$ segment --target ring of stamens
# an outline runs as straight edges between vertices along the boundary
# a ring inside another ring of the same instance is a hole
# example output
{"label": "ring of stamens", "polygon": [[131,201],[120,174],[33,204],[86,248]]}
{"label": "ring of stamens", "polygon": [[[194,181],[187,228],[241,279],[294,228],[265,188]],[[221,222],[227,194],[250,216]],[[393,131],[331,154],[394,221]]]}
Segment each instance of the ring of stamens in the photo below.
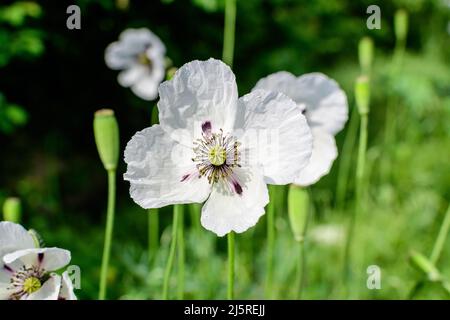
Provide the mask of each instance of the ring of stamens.
{"label": "ring of stamens", "polygon": [[45,270],[37,266],[27,267],[23,266],[23,267],[16,271],[12,277],[11,277],[9,289],[16,291],[10,298],[14,300],[20,300],[23,296],[31,294],[39,290],[42,286],[42,285],[48,277]]}
{"label": "ring of stamens", "polygon": [[208,131],[202,133],[202,138],[198,139],[194,142],[194,149],[195,157],[191,160],[195,162],[199,173],[199,177],[205,176],[210,184],[216,183],[222,180],[226,182],[233,178],[233,168],[240,167],[240,153],[238,149],[240,144],[234,136],[224,134],[222,128],[218,133],[212,133]]}

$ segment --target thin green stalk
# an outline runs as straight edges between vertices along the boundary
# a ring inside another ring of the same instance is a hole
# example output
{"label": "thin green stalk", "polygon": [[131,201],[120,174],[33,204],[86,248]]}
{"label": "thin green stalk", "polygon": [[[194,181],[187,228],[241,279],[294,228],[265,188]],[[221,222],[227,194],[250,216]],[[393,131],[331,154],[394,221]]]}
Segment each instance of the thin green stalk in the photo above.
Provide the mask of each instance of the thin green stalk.
{"label": "thin green stalk", "polygon": [[99,300],[103,300],[106,298],[107,288],[107,280],[112,238],[114,223],[115,208],[116,188],[116,170],[108,170],[108,193],[107,216],[104,243],[100,280]]}
{"label": "thin green stalk", "polygon": [[177,287],[178,299],[180,300],[184,299],[184,291],[185,269],[185,254],[184,231],[184,214],[183,207],[179,204],[180,208],[178,226],[178,235],[177,233],[178,241],[177,247],[178,251],[178,257],[177,255],[178,267]]}
{"label": "thin green stalk", "polygon": [[196,232],[200,232],[201,228],[200,220],[201,216],[201,205],[199,204],[189,204],[189,210],[191,223],[193,227]]}
{"label": "thin green stalk", "polygon": [[273,261],[274,257],[275,235],[275,197],[274,199],[275,194],[273,186],[269,186],[270,197],[271,201],[269,203],[267,207],[267,254],[266,269],[266,273],[265,294],[266,298],[271,298],[273,294],[273,285],[272,287],[273,279]]}
{"label": "thin green stalk", "polygon": [[337,186],[336,193],[336,207],[341,209],[344,207],[345,197],[347,193],[349,179],[353,153],[353,149],[356,142],[356,138],[358,133],[359,121],[359,116],[358,111],[356,106],[352,109],[351,116],[349,126],[345,136],[344,143],[342,149],[341,158],[339,162],[339,166]]}
{"label": "thin green stalk", "polygon": [[435,265],[439,260],[447,238],[449,232],[450,224],[450,205],[449,205],[439,231],[438,235],[434,244],[430,258],[431,262]]}
{"label": "thin green stalk", "polygon": [[175,257],[176,251],[177,236],[178,230],[178,226],[181,208],[180,205],[173,205],[173,215],[172,236],[171,243],[169,251],[169,254],[165,269],[163,283],[163,288],[162,299],[167,301],[168,297],[168,292],[170,277]]}
{"label": "thin green stalk", "polygon": [[224,39],[222,57],[223,61],[232,67],[233,63],[234,52],[235,36],[236,7],[236,0],[226,0],[225,9],[224,35]]}
{"label": "thin green stalk", "polygon": [[149,262],[150,262],[152,258],[156,253],[158,249],[159,245],[159,214],[158,209],[149,209],[148,212],[148,258]]}
{"label": "thin green stalk", "polygon": [[368,127],[368,114],[362,114],[361,116],[359,143],[357,160],[356,177],[356,193],[355,206],[351,217],[345,246],[344,267],[344,282],[348,287],[348,283],[350,272],[350,257],[351,245],[353,238],[357,215],[358,211],[361,211],[361,200],[364,192],[363,189],[365,170],[366,151],[367,147]]}
{"label": "thin green stalk", "polygon": [[[438,262],[442,253],[449,232],[450,226],[450,204],[446,212],[444,219],[442,223],[437,237],[433,246],[432,252],[430,256],[430,260],[433,265],[436,265]],[[409,300],[414,298],[417,294],[423,287],[425,283],[425,279],[423,276],[422,279],[418,280],[411,290],[408,295]],[[443,282],[444,289],[448,291],[450,285],[446,282]]]}
{"label": "thin green stalk", "polygon": [[233,300],[234,298],[234,290],[235,258],[235,239],[234,232],[232,231],[227,235],[228,245],[228,278],[227,295],[227,299],[229,300]]}
{"label": "thin green stalk", "polygon": [[297,269],[296,284],[295,288],[297,288],[296,293],[296,298],[298,301],[301,297],[304,285],[305,269],[306,264],[305,253],[305,242],[303,238],[302,240],[298,242],[298,246],[299,252],[298,250]]}

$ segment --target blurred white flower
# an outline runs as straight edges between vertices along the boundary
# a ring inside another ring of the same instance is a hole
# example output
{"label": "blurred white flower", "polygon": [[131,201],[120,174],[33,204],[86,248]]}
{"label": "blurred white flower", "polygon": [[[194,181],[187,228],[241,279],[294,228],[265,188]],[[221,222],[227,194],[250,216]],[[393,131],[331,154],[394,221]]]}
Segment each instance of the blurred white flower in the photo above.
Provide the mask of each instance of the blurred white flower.
{"label": "blurred white flower", "polygon": [[311,159],[309,163],[300,173],[296,178],[294,183],[301,186],[307,186],[316,183],[320,178],[329,173],[333,163],[337,156],[337,149],[334,136],[343,128],[348,118],[348,107],[346,95],[336,82],[325,75],[320,73],[312,73],[297,77],[288,72],[282,71],[270,75],[258,81],[253,90],[263,89],[275,91],[284,93],[296,102],[302,109],[310,127],[313,137],[313,149]]}
{"label": "blurred white flower", "polygon": [[135,134],[126,146],[125,160],[128,165],[124,178],[131,182],[130,193],[135,202],[144,208],[155,208],[173,204],[206,202],[202,210],[201,223],[207,229],[221,236],[233,231],[242,232],[255,225],[262,215],[269,198],[266,184],[290,184],[309,160],[312,148],[312,137],[305,118],[297,104],[284,94],[258,90],[239,98],[234,74],[229,67],[219,60],[210,59],[206,61],[194,61],[186,64],[177,71],[172,79],[161,84],[159,90],[160,100],[158,104],[160,123]]}
{"label": "blurred white flower", "polygon": [[119,41],[111,43],[106,49],[105,54],[105,61],[108,67],[115,70],[122,70],[118,76],[118,83],[124,87],[131,87],[131,90],[139,97],[146,100],[152,100],[156,98],[158,94],[158,87],[165,77],[165,55],[166,49],[163,43],[156,35],[146,28],[138,29],[127,29],[120,34]]}
{"label": "blurred white flower", "polygon": [[38,248],[36,242],[30,234],[21,226],[17,224],[9,222],[0,222],[0,300],[49,300],[68,299],[72,300],[76,299],[71,281],[66,272],[61,276],[52,272],[57,270],[65,266],[70,262],[71,256],[69,251],[57,248]]}
{"label": "blurred white flower", "polygon": [[320,244],[331,246],[338,246],[344,242],[345,235],[345,231],[343,227],[338,225],[333,225],[320,225],[313,228],[310,232],[310,236],[312,240]]}

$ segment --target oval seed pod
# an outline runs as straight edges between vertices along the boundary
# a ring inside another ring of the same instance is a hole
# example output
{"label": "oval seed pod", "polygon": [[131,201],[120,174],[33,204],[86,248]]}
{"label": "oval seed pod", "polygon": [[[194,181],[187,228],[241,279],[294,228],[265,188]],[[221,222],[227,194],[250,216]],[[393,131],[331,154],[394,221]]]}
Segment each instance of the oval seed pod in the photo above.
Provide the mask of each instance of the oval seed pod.
{"label": "oval seed pod", "polygon": [[423,273],[428,277],[430,281],[439,281],[441,278],[440,272],[438,270],[430,260],[426,257],[420,253],[415,251],[412,251],[410,255],[410,260],[413,266]]}
{"label": "oval seed pod", "polygon": [[369,113],[370,95],[370,86],[368,77],[364,76],[361,76],[357,78],[355,85],[355,98],[358,109],[360,115],[365,115]]}
{"label": "oval seed pod", "polygon": [[309,206],[309,195],[307,191],[303,188],[294,185],[290,185],[288,193],[288,210],[289,220],[292,232],[296,241],[302,241],[304,236],[304,232],[307,221]]}
{"label": "oval seed pod", "polygon": [[359,59],[360,67],[364,75],[369,75],[370,73],[373,60],[374,45],[372,40],[371,38],[366,36],[361,39],[358,46]]}
{"label": "oval seed pod", "polygon": [[107,109],[103,109],[96,112],[94,118],[94,125],[93,123],[95,140],[100,158],[106,170],[115,170],[117,167],[119,156],[119,131],[117,122],[113,110]]}
{"label": "oval seed pod", "polygon": [[8,221],[20,224],[21,220],[22,212],[22,208],[20,199],[15,197],[11,197],[6,199],[3,205],[3,216],[5,221]]}
{"label": "oval seed pod", "polygon": [[406,41],[408,29],[408,15],[407,11],[403,9],[400,9],[396,11],[394,18],[394,29],[396,38],[398,42],[402,42]]}

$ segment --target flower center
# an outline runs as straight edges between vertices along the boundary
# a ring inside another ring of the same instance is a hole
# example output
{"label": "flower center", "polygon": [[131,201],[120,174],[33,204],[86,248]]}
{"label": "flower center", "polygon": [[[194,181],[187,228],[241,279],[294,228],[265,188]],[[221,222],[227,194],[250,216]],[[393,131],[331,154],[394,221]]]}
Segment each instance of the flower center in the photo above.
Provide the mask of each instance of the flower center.
{"label": "flower center", "polygon": [[139,63],[146,66],[150,66],[151,68],[152,63],[150,59],[148,57],[146,53],[147,52],[143,52],[139,54],[137,58]]}
{"label": "flower center", "polygon": [[222,129],[215,133],[212,132],[211,122],[207,121],[202,124],[202,138],[195,140],[193,149],[195,156],[192,160],[196,165],[198,173],[187,173],[181,178],[181,182],[185,181],[195,176],[199,178],[206,177],[211,185],[218,182],[223,182],[230,190],[235,192],[240,195],[243,189],[234,170],[236,167],[240,167],[240,155],[239,148],[240,144],[234,136],[224,133]]}
{"label": "flower center", "polygon": [[224,164],[226,160],[227,156],[226,150],[221,146],[219,145],[215,145],[214,147],[213,145],[209,151],[208,158],[212,165],[216,166],[220,166]]}
{"label": "flower center", "polygon": [[34,277],[28,277],[23,283],[23,291],[28,294],[34,293],[35,292],[41,288],[41,282],[38,278]]}

